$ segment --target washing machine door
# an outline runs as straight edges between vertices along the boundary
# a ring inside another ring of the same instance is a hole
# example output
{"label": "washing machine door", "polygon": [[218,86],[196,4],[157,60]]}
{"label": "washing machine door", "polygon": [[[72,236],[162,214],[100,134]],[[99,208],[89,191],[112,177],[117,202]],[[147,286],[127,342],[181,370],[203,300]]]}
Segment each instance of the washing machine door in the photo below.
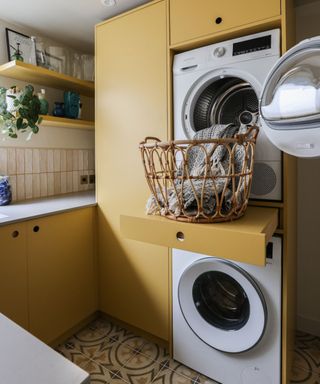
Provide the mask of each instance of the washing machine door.
{"label": "washing machine door", "polygon": [[228,261],[209,257],[198,260],[190,265],[183,273],[180,279],[178,289],[178,299],[183,316],[192,330],[203,342],[220,351],[231,353],[239,353],[252,349],[261,339],[265,330],[267,318],[267,307],[262,293],[257,284],[249,274],[237,265]]}
{"label": "washing machine door", "polygon": [[285,152],[298,157],[320,157],[320,43],[320,36],[314,38],[305,40],[298,44],[283,55],[270,72],[263,86],[259,108],[261,119],[261,123],[264,131],[274,145]]}

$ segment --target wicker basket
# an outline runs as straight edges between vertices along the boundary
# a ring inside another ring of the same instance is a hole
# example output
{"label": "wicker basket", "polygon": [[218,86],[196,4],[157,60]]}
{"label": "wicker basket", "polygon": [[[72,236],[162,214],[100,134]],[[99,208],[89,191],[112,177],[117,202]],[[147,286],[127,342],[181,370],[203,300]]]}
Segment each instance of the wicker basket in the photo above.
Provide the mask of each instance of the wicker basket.
{"label": "wicker basket", "polygon": [[248,202],[250,192],[253,169],[255,144],[259,129],[254,126],[249,128],[245,134],[239,134],[231,138],[204,140],[187,140],[163,142],[153,137],[147,137],[139,146],[145,171],[145,176],[152,194],[147,205],[147,214],[159,214],[170,219],[187,222],[200,223],[208,223],[228,221],[240,218],[245,212]]}

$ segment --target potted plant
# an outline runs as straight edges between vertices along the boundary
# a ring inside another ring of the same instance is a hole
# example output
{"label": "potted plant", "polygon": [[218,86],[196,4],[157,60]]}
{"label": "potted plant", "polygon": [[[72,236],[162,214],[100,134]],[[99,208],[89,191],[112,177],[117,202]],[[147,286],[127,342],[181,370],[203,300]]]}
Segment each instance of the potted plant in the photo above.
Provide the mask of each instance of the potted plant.
{"label": "potted plant", "polygon": [[42,120],[40,116],[40,102],[38,96],[34,94],[34,89],[32,85],[27,85],[21,90],[14,86],[8,89],[1,87],[0,90],[0,124],[3,134],[7,135],[12,138],[17,138],[19,133],[30,132],[28,139],[30,139],[31,135],[38,133],[39,129],[38,124],[40,124]]}

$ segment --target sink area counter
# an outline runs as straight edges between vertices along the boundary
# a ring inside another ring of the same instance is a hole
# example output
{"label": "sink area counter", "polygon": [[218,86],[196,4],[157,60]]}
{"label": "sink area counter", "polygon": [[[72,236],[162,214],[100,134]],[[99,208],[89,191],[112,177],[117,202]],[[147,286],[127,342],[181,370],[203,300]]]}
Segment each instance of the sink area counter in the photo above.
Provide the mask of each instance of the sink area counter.
{"label": "sink area counter", "polygon": [[96,206],[95,191],[86,191],[84,192],[80,192],[61,195],[38,199],[21,201],[21,202],[12,203],[6,206],[0,206],[0,226],[15,223],[21,221],[28,220],[44,216],[65,212],[70,210],[92,206]]}

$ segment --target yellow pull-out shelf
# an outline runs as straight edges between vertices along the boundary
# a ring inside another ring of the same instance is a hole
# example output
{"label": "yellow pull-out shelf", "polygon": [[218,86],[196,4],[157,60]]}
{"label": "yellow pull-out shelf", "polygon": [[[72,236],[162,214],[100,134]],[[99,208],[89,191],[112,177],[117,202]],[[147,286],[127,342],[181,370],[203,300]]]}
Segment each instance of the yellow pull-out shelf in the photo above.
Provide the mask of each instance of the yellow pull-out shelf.
{"label": "yellow pull-out shelf", "polygon": [[270,208],[248,207],[244,216],[237,220],[230,222],[211,224],[199,224],[185,223],[171,220],[158,216],[133,216],[121,215],[120,219],[121,231],[122,235],[126,238],[139,241],[168,247],[181,249],[232,260],[262,266],[266,264],[266,245],[272,236],[278,225],[278,208]]}

